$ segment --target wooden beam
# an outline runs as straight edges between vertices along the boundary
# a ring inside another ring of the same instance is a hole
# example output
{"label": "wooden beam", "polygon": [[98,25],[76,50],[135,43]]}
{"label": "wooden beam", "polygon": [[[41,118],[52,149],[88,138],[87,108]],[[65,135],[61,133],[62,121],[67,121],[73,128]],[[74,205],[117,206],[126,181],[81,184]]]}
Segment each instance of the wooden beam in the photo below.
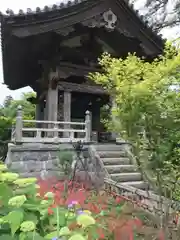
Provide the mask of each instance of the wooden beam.
{"label": "wooden beam", "polygon": [[93,87],[93,85],[81,84],[72,83],[63,81],[59,81],[58,88],[59,90],[64,91],[78,92],[87,93],[95,94],[106,95],[104,94],[108,95],[107,91],[102,88],[102,87],[98,85],[94,85]]}
{"label": "wooden beam", "polygon": [[73,64],[66,62],[60,62],[59,65],[58,70],[59,74],[61,77],[61,78],[65,79],[71,76],[89,76],[87,75],[91,72],[98,72],[102,71],[99,67],[99,69],[95,67],[81,65]]}

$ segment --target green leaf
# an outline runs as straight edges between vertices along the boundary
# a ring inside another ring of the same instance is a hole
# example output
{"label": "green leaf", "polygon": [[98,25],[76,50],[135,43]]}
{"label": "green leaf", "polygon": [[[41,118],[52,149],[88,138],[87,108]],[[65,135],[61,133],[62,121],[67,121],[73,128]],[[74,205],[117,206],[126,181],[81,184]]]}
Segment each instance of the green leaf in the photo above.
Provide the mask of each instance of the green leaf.
{"label": "green leaf", "polygon": [[1,192],[0,197],[0,201],[1,201],[3,205],[7,206],[8,205],[8,201],[13,195],[13,193],[10,187],[5,183],[0,183],[0,194]]}
{"label": "green leaf", "polygon": [[87,227],[86,231],[87,229],[87,232],[91,233],[92,240],[95,240],[99,238],[99,235],[97,231],[98,230],[98,226],[96,225],[89,225],[91,226]]}
{"label": "green leaf", "polygon": [[8,206],[2,206],[4,207],[0,207],[0,213],[1,217],[7,215],[9,213],[10,209],[10,207]]}
{"label": "green leaf", "polygon": [[[4,235],[0,235],[0,240],[15,240],[14,237],[11,236],[7,234],[2,234]],[[21,240],[21,239],[20,238],[20,240]]]}
{"label": "green leaf", "polygon": [[24,194],[35,195],[37,191],[36,187],[35,189],[35,184],[34,183],[30,185],[23,188],[19,188],[14,191],[15,194],[19,195]]}
{"label": "green leaf", "polygon": [[29,212],[25,212],[24,216],[24,220],[27,221],[31,221],[35,223],[36,225],[38,222],[38,217],[34,214],[36,213]]}
{"label": "green leaf", "polygon": [[31,211],[39,211],[41,209],[40,206],[40,205],[33,204],[25,203],[24,205],[23,203],[23,208]]}
{"label": "green leaf", "polygon": [[63,225],[64,227],[66,223],[66,219],[65,215],[61,214],[59,217],[59,226],[63,227]]}
{"label": "green leaf", "polygon": [[66,218],[65,214],[67,213],[67,210],[63,208],[59,208],[59,214],[58,219],[57,219],[56,208],[53,209],[54,214],[53,215],[51,219],[50,217],[50,221],[52,225],[57,224],[57,220],[59,223],[59,226],[62,227],[64,227],[66,224]]}
{"label": "green leaf", "polygon": [[70,240],[85,240],[87,239],[80,234],[75,234],[68,239]]}
{"label": "green leaf", "polygon": [[[39,218],[42,220],[46,220],[44,219],[50,218],[48,214],[48,210],[46,209],[42,209],[40,212],[41,217]],[[53,215],[53,217],[54,217],[54,216]]]}
{"label": "green leaf", "polygon": [[27,240],[43,240],[46,239],[38,234],[40,233],[34,232],[28,232],[27,235]]}
{"label": "green leaf", "polygon": [[24,215],[23,211],[19,210],[15,210],[11,212],[6,216],[5,215],[4,220],[8,221],[9,225],[10,225],[11,231],[12,236],[14,236],[14,235],[19,228],[23,220],[24,216]]}
{"label": "green leaf", "polygon": [[19,240],[26,240],[27,238],[27,234],[23,232],[21,232],[19,236]]}
{"label": "green leaf", "polygon": [[57,231],[53,231],[55,232],[52,232],[46,235],[45,238],[46,239],[51,239],[57,237]]}

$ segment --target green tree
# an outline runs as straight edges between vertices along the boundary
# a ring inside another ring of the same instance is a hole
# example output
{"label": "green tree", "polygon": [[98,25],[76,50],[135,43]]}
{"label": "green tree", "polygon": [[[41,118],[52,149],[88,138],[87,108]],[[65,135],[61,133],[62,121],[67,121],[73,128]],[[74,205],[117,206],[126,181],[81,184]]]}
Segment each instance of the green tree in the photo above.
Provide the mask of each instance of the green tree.
{"label": "green tree", "polygon": [[32,98],[36,96],[35,93],[31,92],[27,93],[23,93],[21,99],[19,100],[15,100],[11,99],[9,102],[9,97],[6,97],[6,98],[3,105],[0,110],[1,115],[5,117],[7,117],[13,119],[15,118],[18,106],[20,105],[22,106],[23,114],[26,117],[30,117],[30,119],[35,117],[35,105],[28,101],[29,98]]}
{"label": "green tree", "polygon": [[14,100],[11,96],[7,96],[4,101],[3,105],[0,106],[0,158],[5,159],[7,151],[7,145],[11,138],[11,133],[12,125],[14,124],[18,106],[20,105],[22,106],[23,114],[23,118],[26,119],[34,119],[35,117],[35,105],[28,101],[29,98],[33,98],[35,97],[35,93],[31,92],[27,93],[23,93],[21,99],[19,100]]}
{"label": "green tree", "polygon": [[[92,74],[89,76],[97,83],[102,85],[113,96],[117,106],[112,110],[112,114],[116,117],[116,122],[109,122],[109,127],[121,135],[121,137],[132,143],[134,152],[137,158],[137,162],[143,171],[151,169],[157,183],[159,183],[158,190],[164,193],[171,187],[172,190],[172,184],[176,184],[179,178],[180,166],[180,152],[178,145],[180,138],[180,92],[171,90],[170,86],[173,84],[179,84],[180,80],[179,75],[180,55],[180,51],[175,49],[169,44],[167,44],[164,55],[159,57],[150,63],[139,58],[134,54],[129,54],[126,59],[119,59],[111,58],[109,54],[104,54],[99,62],[104,72]],[[171,181],[171,186],[168,185]]]}
{"label": "green tree", "polygon": [[[144,2],[144,6],[142,6],[143,12],[143,13],[145,16],[145,18],[155,30],[159,31],[163,29],[163,28],[170,27],[178,26],[180,23],[180,0],[173,0],[175,1],[169,0],[147,0],[145,1]],[[140,0],[134,0],[135,3],[139,1]]]}
{"label": "green tree", "polygon": [[10,105],[13,100],[12,96],[6,96],[5,100],[4,101],[3,106],[6,107],[10,106]]}

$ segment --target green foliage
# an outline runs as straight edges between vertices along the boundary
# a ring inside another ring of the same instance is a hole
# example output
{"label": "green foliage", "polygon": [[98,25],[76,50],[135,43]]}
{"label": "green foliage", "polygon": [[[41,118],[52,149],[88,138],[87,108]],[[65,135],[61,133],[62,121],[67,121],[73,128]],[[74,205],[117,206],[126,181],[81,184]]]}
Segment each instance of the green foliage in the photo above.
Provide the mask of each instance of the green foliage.
{"label": "green foliage", "polygon": [[[0,200],[1,203],[0,208],[0,226],[1,224],[0,232],[0,236],[4,236],[4,239],[17,239],[35,239],[39,240],[44,238],[40,237],[44,230],[41,230],[42,226],[45,222],[46,218],[41,221],[41,216],[45,213],[42,211],[47,211],[47,206],[53,203],[51,199],[46,202],[49,204],[45,205],[43,204],[41,199],[36,196],[37,192],[36,185],[36,179],[32,178],[26,179],[20,179],[18,174],[11,173],[5,171],[7,170],[5,166],[1,164],[0,167],[0,189],[1,193]],[[21,192],[17,196],[17,191]],[[31,238],[34,234],[35,238]],[[30,238],[30,233],[33,233]]]}
{"label": "green foliage", "polygon": [[31,92],[29,93],[23,94],[20,100],[14,100],[11,96],[7,96],[2,106],[0,106],[0,159],[4,160],[6,156],[7,150],[7,145],[11,138],[11,131],[12,127],[15,123],[15,119],[17,111],[18,106],[20,105],[22,106],[23,114],[23,118],[26,119],[30,120],[35,118],[35,105],[29,102],[28,99],[32,97],[35,97],[35,93]]}
{"label": "green foliage", "polygon": [[180,164],[179,163],[180,151],[178,146],[180,137],[180,127],[179,123],[180,115],[180,91],[171,90],[170,86],[174,84],[179,85],[180,81],[179,71],[180,59],[180,51],[172,47],[168,42],[163,56],[160,56],[152,62],[147,62],[143,59],[138,58],[135,54],[129,54],[126,59],[119,59],[111,58],[110,55],[105,53],[99,61],[104,73],[99,73],[91,74],[90,78],[105,88],[114,98],[116,105],[112,110],[112,114],[115,118],[115,121],[109,122],[109,126],[115,131],[119,133],[121,137],[129,141],[133,144],[134,151],[138,161],[138,164],[149,171],[153,169],[152,173],[157,182],[161,181],[161,189],[158,191],[165,191],[173,186],[178,181],[179,177]]}
{"label": "green foliage", "polygon": [[[180,20],[180,1],[178,0],[173,1],[169,0],[157,0],[159,1],[153,0],[144,0],[146,1],[142,1],[142,5],[143,13],[145,16],[145,22],[147,19],[149,23],[153,28],[154,30],[159,31],[168,27],[171,28],[175,26],[179,26]],[[135,0],[135,2],[140,2],[137,0]]]}
{"label": "green foliage", "polygon": [[[0,167],[0,189],[1,193],[0,202],[0,239],[4,236],[4,239],[34,239],[38,240],[47,239],[51,239],[54,237],[66,237],[66,239],[75,239],[79,237],[78,239],[86,239],[87,235],[87,228],[90,226],[95,225],[96,221],[91,215],[91,212],[86,213],[82,211],[82,215],[77,215],[76,211],[78,211],[80,207],[78,203],[72,203],[71,206],[54,206],[54,195],[51,191],[46,193],[43,198],[39,197],[37,191],[36,178],[20,179],[16,173],[16,179],[14,173],[6,172],[6,167],[1,164]],[[69,229],[67,225],[74,221],[81,226],[74,231]],[[55,213],[53,214],[49,214],[49,209]],[[17,195],[19,189],[21,193]]]}
{"label": "green foliage", "polygon": [[29,98],[34,97],[35,97],[35,93],[31,92],[29,93],[27,93],[23,94],[20,100],[15,100],[11,99],[11,100],[7,105],[7,100],[5,100],[5,102],[3,106],[1,107],[0,112],[2,116],[7,117],[13,119],[16,117],[16,114],[18,106],[21,105],[22,107],[24,116],[28,116],[33,117],[35,116],[35,105],[28,101]]}
{"label": "green foliage", "polygon": [[60,167],[63,171],[66,174],[64,175],[68,175],[70,176],[72,168],[73,158],[73,152],[71,151],[60,151],[59,154],[59,163]]}

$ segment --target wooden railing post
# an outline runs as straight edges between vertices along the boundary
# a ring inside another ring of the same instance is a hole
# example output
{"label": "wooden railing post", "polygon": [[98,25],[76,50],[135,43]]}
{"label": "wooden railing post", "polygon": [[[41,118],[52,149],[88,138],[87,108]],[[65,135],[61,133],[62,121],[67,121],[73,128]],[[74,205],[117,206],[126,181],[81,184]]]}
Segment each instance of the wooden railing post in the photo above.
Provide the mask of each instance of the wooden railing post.
{"label": "wooden railing post", "polygon": [[15,140],[17,143],[21,143],[22,141],[22,130],[23,126],[22,111],[22,107],[20,106],[18,106],[17,111],[16,120],[15,135]]}
{"label": "wooden railing post", "polygon": [[86,111],[85,122],[85,132],[86,130],[85,134],[86,136],[85,135],[85,140],[86,142],[90,142],[91,140],[91,113],[88,111]]}

